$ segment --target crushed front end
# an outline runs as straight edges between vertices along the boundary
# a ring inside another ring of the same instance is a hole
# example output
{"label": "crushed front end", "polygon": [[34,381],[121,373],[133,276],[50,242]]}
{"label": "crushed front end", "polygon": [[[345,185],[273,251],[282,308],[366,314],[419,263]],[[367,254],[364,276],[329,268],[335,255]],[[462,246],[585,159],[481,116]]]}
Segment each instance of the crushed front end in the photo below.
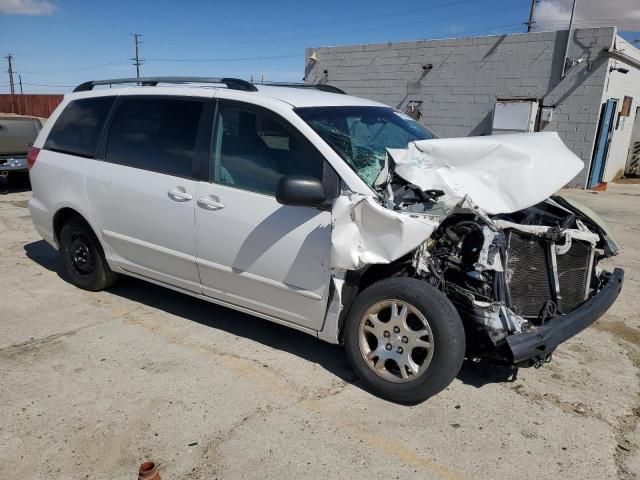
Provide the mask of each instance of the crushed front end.
{"label": "crushed front end", "polygon": [[539,365],[550,359],[552,353],[558,345],[581,331],[602,316],[616,299],[621,289],[624,273],[620,268],[610,273],[598,269],[599,260],[617,253],[617,247],[599,220],[589,216],[563,198],[555,196],[531,207],[510,214],[482,215],[472,208],[461,208],[447,217],[431,237],[414,255],[414,265],[423,278],[442,289],[458,310],[465,324],[469,357],[489,357],[515,365]]}
{"label": "crushed front end", "polygon": [[[457,309],[464,323],[467,343],[467,356],[471,358],[490,358],[516,366],[539,365],[549,360],[558,345],[583,330],[603,315],[616,299],[621,289],[624,275],[622,270],[602,271],[598,263],[620,251],[611,233],[596,214],[578,203],[555,194],[584,168],[583,162],[571,152],[554,132],[424,140],[409,143],[406,149],[389,149],[387,159],[373,185],[377,197],[348,194],[339,198],[332,212],[332,269],[335,291],[350,283],[344,272],[356,272],[356,277],[370,280],[386,275],[401,275],[419,278],[442,290]],[[339,316],[344,306],[338,294],[332,303],[330,328],[323,338],[338,338]],[[376,264],[387,264],[385,269],[369,268]]]}

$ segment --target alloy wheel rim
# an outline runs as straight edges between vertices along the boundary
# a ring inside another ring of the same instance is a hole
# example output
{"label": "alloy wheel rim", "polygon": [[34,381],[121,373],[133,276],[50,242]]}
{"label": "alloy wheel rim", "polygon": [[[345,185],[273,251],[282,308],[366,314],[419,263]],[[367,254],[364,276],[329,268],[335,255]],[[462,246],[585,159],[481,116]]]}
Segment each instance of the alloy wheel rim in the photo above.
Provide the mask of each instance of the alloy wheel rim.
{"label": "alloy wheel rim", "polygon": [[432,330],[426,317],[411,304],[402,300],[390,299],[373,304],[361,318],[359,328],[359,345],[361,354],[367,365],[375,374],[385,380],[396,383],[412,382],[424,374],[432,360],[434,347]]}

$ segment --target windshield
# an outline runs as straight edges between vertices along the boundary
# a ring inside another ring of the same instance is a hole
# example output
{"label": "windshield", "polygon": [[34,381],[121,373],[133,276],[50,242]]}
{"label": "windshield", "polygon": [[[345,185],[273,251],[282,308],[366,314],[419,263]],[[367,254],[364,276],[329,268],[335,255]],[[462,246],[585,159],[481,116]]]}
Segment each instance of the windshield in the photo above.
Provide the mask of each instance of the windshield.
{"label": "windshield", "polygon": [[407,115],[388,107],[354,106],[356,107],[312,107],[295,109],[296,113],[312,127],[350,166],[369,186],[373,186],[375,180],[384,165],[388,148],[406,148],[411,141],[435,138],[433,134],[421,124]]}

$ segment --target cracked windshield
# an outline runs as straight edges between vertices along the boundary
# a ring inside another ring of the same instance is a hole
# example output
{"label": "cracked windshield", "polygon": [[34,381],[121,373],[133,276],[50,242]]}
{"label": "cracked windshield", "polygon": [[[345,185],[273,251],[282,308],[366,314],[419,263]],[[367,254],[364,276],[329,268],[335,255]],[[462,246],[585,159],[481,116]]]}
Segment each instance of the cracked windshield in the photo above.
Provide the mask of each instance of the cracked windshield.
{"label": "cracked windshield", "polygon": [[371,187],[384,164],[388,148],[407,148],[407,143],[417,140],[430,139],[435,136],[421,124],[407,115],[388,107],[320,107],[316,108],[301,108],[296,110],[297,114],[307,122],[350,166]]}

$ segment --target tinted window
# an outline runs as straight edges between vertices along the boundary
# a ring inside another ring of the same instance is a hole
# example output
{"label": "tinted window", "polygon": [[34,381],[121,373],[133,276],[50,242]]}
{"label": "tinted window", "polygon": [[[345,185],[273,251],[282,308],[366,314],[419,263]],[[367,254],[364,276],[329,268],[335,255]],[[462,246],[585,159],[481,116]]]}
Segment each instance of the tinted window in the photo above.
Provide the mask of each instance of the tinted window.
{"label": "tinted window", "polygon": [[279,179],[285,175],[308,175],[322,180],[323,158],[309,143],[304,137],[285,121],[277,116],[266,111],[249,109],[224,104],[219,110],[214,138],[214,168],[213,180],[217,183],[225,184],[253,191],[274,195]]}
{"label": "tinted window", "polygon": [[65,153],[94,158],[100,133],[115,97],[96,97],[71,101],[58,118],[51,130],[43,148]]}
{"label": "tinted window", "polygon": [[197,133],[204,102],[199,100],[167,98],[130,98],[124,97],[116,114],[109,132],[106,151],[106,159],[112,162],[132,167],[154,171],[182,177],[190,177],[192,173],[192,166],[195,155]]}

